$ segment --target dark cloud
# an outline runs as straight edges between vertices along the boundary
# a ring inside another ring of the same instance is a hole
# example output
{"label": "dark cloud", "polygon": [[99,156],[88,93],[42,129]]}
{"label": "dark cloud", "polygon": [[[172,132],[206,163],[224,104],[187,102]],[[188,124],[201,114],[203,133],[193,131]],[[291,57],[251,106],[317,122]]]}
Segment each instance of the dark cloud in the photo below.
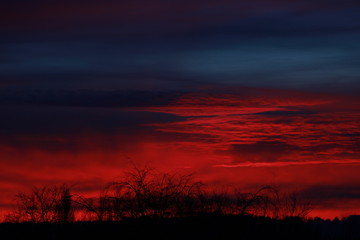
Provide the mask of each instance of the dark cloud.
{"label": "dark cloud", "polygon": [[279,160],[279,158],[289,155],[294,151],[299,151],[301,148],[297,146],[289,144],[279,141],[259,141],[252,144],[234,144],[230,146],[228,153],[232,154],[234,158],[234,162],[248,162],[246,161],[255,162],[273,162]]}
{"label": "dark cloud", "polygon": [[[60,151],[72,152],[91,151],[97,149],[116,151],[120,149],[133,148],[147,136],[157,136],[160,138],[172,138],[164,134],[157,133],[155,129],[147,125],[153,123],[164,123],[182,119],[181,117],[160,113],[139,112],[130,110],[94,108],[64,107],[0,107],[2,117],[0,120],[0,145],[25,150],[37,150],[42,149],[51,152],[62,152]],[[182,136],[172,135],[174,141]]]}
{"label": "dark cloud", "polygon": [[280,0],[268,1],[184,1],[112,1],[45,1],[38,0],[29,2],[21,1],[5,2],[0,13],[1,19],[0,27],[7,33],[0,40],[0,77],[3,81],[16,80],[26,88],[68,88],[87,89],[101,88],[105,85],[114,89],[122,88],[161,89],[191,88],[200,83],[222,83],[261,87],[265,86],[310,89],[320,91],[358,92],[360,88],[357,80],[359,76],[359,36],[360,32],[359,5],[358,1],[284,1]]}
{"label": "dark cloud", "polygon": [[183,93],[178,91],[166,92],[136,91],[112,91],[90,90],[14,90],[12,91],[5,89],[0,91],[0,106],[46,106],[88,107],[102,107],[106,108],[117,107],[115,108],[158,106],[165,105],[172,101],[181,95]]}
{"label": "dark cloud", "polygon": [[123,40],[108,42],[108,36],[100,34],[101,38],[95,41],[90,39],[86,36],[82,39],[58,40],[39,41],[20,43],[4,43],[4,50],[0,52],[4,59],[13,58],[0,64],[0,78],[8,84],[2,85],[8,90],[12,88],[39,89],[58,89],[71,90],[86,89],[166,91],[171,90],[188,90],[200,85],[209,84],[218,84],[239,85],[253,87],[273,87],[311,89],[315,91],[358,92],[360,86],[357,81],[359,74],[358,66],[359,44],[353,40],[358,38],[359,34],[347,34],[334,37],[324,36],[288,37],[284,38],[270,37],[259,38],[254,36],[247,39],[237,35],[224,36],[216,34],[212,37],[204,35],[199,37],[173,38],[169,40],[141,40],[130,43]]}
{"label": "dark cloud", "polygon": [[4,1],[1,15],[2,25],[3,28],[16,27],[29,28],[43,28],[47,29],[54,27],[60,28],[60,26],[69,28],[72,26],[83,27],[89,25],[93,27],[98,27],[111,23],[125,25],[148,25],[161,23],[163,27],[171,28],[165,25],[175,25],[183,24],[189,27],[201,25],[216,25],[217,22],[222,23],[228,21],[261,15],[267,12],[280,12],[299,13],[319,11],[339,10],[349,8],[359,7],[358,1],[326,1],[322,0],[312,1],[302,1],[298,0],[289,2],[280,0],[266,1],[262,0],[252,1],[240,1],[228,0],[219,2],[214,0],[208,1],[199,0],[197,1],[172,1],[158,0],[150,2],[142,0],[132,1],[116,1],[112,0],[102,1],[98,1],[92,0],[85,3],[81,1],[47,1],[37,0],[32,2],[24,1]]}
{"label": "dark cloud", "polygon": [[322,201],[335,199],[340,201],[346,199],[351,199],[360,200],[360,185],[358,185],[354,184],[354,185],[349,184],[345,185],[328,185],[314,186],[306,189],[299,192],[299,194],[305,198],[310,199],[311,199],[317,202]]}
{"label": "dark cloud", "polygon": [[303,147],[304,150],[314,153],[321,152],[326,152],[333,149],[340,149],[344,151],[353,151],[357,148],[359,143],[355,142],[351,143],[352,142],[348,141],[352,139],[345,139],[347,140],[346,142],[342,142],[342,139],[338,139],[338,141],[336,142],[325,144],[319,144],[311,146]]}
{"label": "dark cloud", "polygon": [[106,85],[108,89],[166,90],[171,89],[187,89],[203,84],[215,83],[261,87],[305,88],[320,91],[350,92],[358,93],[360,89],[357,79],[359,78],[359,33],[359,3],[355,1],[342,2],[338,1],[266,1],[165,1],[161,0],[149,2],[143,0],[133,1],[89,1],[85,4],[80,1],[55,1],[49,2],[36,0],[31,2],[3,3],[0,26],[6,33],[0,40],[0,78],[8,83],[0,85],[8,88],[11,81],[15,86],[37,89],[101,89]]}
{"label": "dark cloud", "polygon": [[118,109],[65,108],[57,107],[51,107],[23,107],[1,108],[2,117],[0,121],[1,134],[9,135],[15,135],[20,133],[27,134],[61,134],[89,132],[102,132],[109,133],[123,129],[129,129],[139,127],[143,124],[147,124],[157,122],[168,122],[181,119],[178,117],[166,114],[129,111]]}
{"label": "dark cloud", "polygon": [[[164,124],[184,120],[184,118],[170,114],[153,112],[139,111],[135,108],[124,109],[120,108],[96,107],[74,107],[52,106],[16,106],[0,107],[1,116],[0,121],[0,148],[6,147],[12,149],[21,155],[25,152],[32,151],[43,151],[54,154],[69,153],[83,153],[96,151],[101,152],[122,152],[136,151],[143,142],[149,141],[164,142],[193,141],[197,139],[201,139],[205,137],[199,134],[174,133],[157,131],[157,127],[151,125],[154,124]],[[22,161],[21,157],[17,158],[16,156],[11,157],[11,161]]]}
{"label": "dark cloud", "polygon": [[314,112],[308,111],[295,110],[293,111],[270,111],[258,113],[254,114],[257,115],[262,115],[279,116],[286,116],[299,115],[303,115],[314,114]]}
{"label": "dark cloud", "polygon": [[[259,141],[255,143],[247,144],[234,144],[230,145],[229,150],[225,151],[226,154],[230,154],[233,158],[233,163],[244,162],[265,162],[288,161],[297,161],[301,158],[304,158],[308,161],[312,159],[314,160],[319,159],[325,160],[344,159],[356,159],[360,156],[358,151],[359,147],[359,142],[357,139],[353,139],[353,141],[349,141],[349,139],[339,139],[335,142],[328,143],[326,144],[318,143],[307,146],[301,146],[294,144],[289,144],[285,142],[271,140],[267,141]],[[269,139],[283,139],[285,141],[289,139],[282,135],[279,136],[275,135]],[[314,140],[323,136],[318,136],[318,138],[314,137]],[[308,141],[312,139],[309,137]]]}

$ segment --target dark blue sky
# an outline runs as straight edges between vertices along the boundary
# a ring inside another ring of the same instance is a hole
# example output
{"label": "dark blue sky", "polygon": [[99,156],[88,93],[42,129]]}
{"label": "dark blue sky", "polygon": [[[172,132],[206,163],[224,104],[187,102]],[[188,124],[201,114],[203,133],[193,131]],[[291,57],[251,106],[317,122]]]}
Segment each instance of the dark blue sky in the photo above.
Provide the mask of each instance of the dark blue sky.
{"label": "dark blue sky", "polygon": [[321,0],[309,1],[264,1],[260,0],[254,1],[147,1],[143,0],[131,1],[44,1],[3,1],[0,15],[1,43],[0,62],[0,75],[2,91],[15,90],[76,90],[80,89],[101,90],[149,90],[153,91],[184,90],[188,91],[200,86],[219,84],[279,88],[295,88],[327,91],[359,93],[360,87],[359,81],[360,71],[360,3],[356,1],[325,1]]}

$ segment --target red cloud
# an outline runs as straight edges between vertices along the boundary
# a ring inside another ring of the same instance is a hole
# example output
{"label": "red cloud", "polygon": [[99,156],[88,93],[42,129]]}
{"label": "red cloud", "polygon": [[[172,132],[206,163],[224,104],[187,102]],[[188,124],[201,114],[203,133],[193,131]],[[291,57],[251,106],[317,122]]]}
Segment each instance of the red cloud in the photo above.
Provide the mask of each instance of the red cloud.
{"label": "red cloud", "polygon": [[[103,121],[116,127],[112,132],[109,126],[104,128],[98,127],[96,131],[86,128],[72,132],[41,131],[37,133],[33,131],[9,133],[0,138],[0,151],[2,175],[0,187],[5,194],[0,200],[0,204],[7,204],[7,200],[18,191],[32,186],[50,183],[71,182],[75,184],[77,191],[87,194],[92,194],[106,182],[121,174],[131,161],[138,163],[148,163],[161,170],[178,169],[186,169],[197,173],[200,180],[213,184],[238,186],[245,190],[256,186],[269,184],[292,190],[332,184],[347,186],[353,182],[359,182],[360,152],[360,118],[358,100],[329,95],[321,96],[304,92],[279,91],[268,89],[249,94],[232,93],[222,94],[210,94],[198,93],[186,94],[166,107],[132,108],[133,111],[163,112],[181,116],[170,120],[159,119],[158,124],[151,121],[137,121],[132,125],[126,120],[127,127],[119,128],[111,121]],[[143,114],[135,116],[149,116]]]}

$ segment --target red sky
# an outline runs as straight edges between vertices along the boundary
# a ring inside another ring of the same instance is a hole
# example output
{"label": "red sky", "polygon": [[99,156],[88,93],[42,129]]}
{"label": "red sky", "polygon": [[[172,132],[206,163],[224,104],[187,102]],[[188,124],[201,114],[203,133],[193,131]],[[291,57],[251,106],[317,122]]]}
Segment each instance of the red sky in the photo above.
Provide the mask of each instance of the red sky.
{"label": "red sky", "polygon": [[[232,186],[241,187],[244,191],[253,190],[264,185],[272,185],[284,191],[296,191],[303,197],[311,201],[314,206],[313,216],[331,217],[359,213],[360,153],[360,113],[358,98],[331,94],[322,94],[299,91],[248,88],[240,90],[233,89],[225,93],[210,93],[203,91],[182,94],[163,106],[116,108],[101,111],[125,112],[124,117],[134,114],[138,117],[143,117],[143,122],[129,124],[125,126],[112,126],[110,131],[102,129],[96,131],[92,128],[74,129],[68,126],[71,131],[54,131],[54,126],[46,127],[38,126],[39,131],[31,132],[21,131],[13,132],[0,142],[1,173],[0,186],[1,194],[0,203],[4,210],[11,202],[13,195],[19,191],[27,190],[34,185],[54,184],[66,182],[74,184],[74,190],[85,195],[93,195],[104,185],[118,176],[133,163],[140,164],[148,164],[160,171],[177,171],[194,172],[198,179],[212,186]],[[71,114],[82,109],[65,108]],[[171,115],[175,115],[174,119],[163,121]],[[69,125],[71,120],[65,120],[62,124]],[[155,117],[151,115],[160,113],[165,115]],[[99,117],[104,117],[105,112],[100,112]]]}
{"label": "red sky", "polygon": [[360,213],[360,97],[360,0],[314,0],[195,0],[170,1],[166,0],[53,0],[2,0],[0,12],[0,109],[0,209],[8,209],[16,192],[29,190],[32,186],[65,183],[74,184],[74,191],[86,195],[95,194],[107,183],[123,173],[132,163],[150,165],[160,171],[181,171],[194,172],[199,179],[213,186],[238,186],[247,191],[269,184],[285,191],[296,191],[314,204],[313,216],[332,217]]}

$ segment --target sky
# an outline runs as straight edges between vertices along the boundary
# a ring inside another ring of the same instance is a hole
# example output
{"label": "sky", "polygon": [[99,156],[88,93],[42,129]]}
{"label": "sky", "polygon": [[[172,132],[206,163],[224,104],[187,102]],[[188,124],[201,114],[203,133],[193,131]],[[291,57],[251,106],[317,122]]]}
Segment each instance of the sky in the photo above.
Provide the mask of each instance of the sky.
{"label": "sky", "polygon": [[0,210],[8,209],[15,193],[37,186],[72,182],[77,192],[89,196],[120,175],[133,164],[147,164],[162,171],[190,171],[207,184],[223,186],[236,186],[248,191],[268,184],[287,191],[295,191],[314,204],[312,215],[326,218],[341,217],[360,213],[360,2],[356,0],[221,0],[184,0],[180,1],[112,0],[53,0],[3,0],[0,11]]}

